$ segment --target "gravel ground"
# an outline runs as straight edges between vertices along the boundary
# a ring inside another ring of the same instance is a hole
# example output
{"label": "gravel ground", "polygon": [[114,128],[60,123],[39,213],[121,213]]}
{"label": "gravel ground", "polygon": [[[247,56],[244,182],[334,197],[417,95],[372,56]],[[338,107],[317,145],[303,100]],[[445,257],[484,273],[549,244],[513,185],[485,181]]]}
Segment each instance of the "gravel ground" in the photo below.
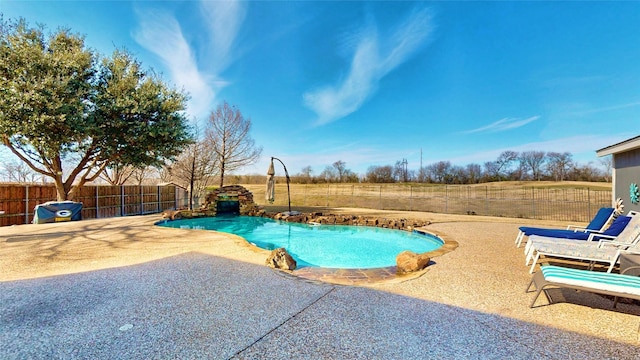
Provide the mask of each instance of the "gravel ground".
{"label": "gravel ground", "polygon": [[[390,283],[364,287],[342,286],[306,281],[264,267],[265,254],[245,246],[237,237],[206,231],[161,228],[151,225],[160,218],[152,216],[91,220],[70,223],[29,225],[0,228],[0,359],[164,359],[168,358],[255,359],[265,358],[370,359],[438,358],[449,359],[579,359],[586,358],[633,359],[640,357],[639,338],[640,306],[625,303],[612,310],[612,300],[594,294],[564,290],[549,291],[554,303],[548,306],[543,295],[533,310],[528,307],[533,295],[524,291],[530,279],[522,251],[513,244],[519,225],[557,225],[543,222],[420,213],[374,212],[389,217],[426,218],[434,223],[427,228],[460,243],[459,249],[437,258],[423,277],[402,283]],[[360,208],[357,213],[374,213]],[[335,211],[355,212],[354,208]]]}

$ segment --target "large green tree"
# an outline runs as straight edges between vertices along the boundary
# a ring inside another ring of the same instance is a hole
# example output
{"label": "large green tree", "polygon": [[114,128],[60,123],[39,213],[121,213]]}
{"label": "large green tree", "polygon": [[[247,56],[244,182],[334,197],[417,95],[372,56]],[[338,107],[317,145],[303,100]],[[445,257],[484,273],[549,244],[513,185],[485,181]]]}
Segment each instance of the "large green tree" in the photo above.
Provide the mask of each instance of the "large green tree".
{"label": "large green tree", "polygon": [[31,28],[24,20],[0,23],[0,140],[14,154],[35,171],[54,180],[59,200],[73,199],[76,190],[84,184],[99,177],[106,167],[128,165],[135,166],[154,165],[177,155],[191,140],[184,112],[187,97],[183,92],[172,89],[153,73],[142,69],[140,63],[125,51],[117,51],[106,59],[85,46],[83,37],[64,30],[45,35],[43,27]]}

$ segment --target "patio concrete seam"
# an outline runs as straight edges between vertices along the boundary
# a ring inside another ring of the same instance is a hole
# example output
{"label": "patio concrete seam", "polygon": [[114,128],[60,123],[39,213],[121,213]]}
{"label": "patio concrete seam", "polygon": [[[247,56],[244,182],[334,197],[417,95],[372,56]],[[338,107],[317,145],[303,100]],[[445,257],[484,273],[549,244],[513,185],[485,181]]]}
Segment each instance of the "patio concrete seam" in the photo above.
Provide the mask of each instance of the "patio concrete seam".
{"label": "patio concrete seam", "polygon": [[265,333],[253,342],[244,348],[240,350],[235,353],[227,359],[232,359],[236,357],[253,346],[258,343],[267,336],[277,330],[288,322],[292,320],[300,314],[304,312],[308,309],[333,292],[337,287],[331,287],[330,289],[319,297],[303,308],[291,316],[287,318],[282,322]]}

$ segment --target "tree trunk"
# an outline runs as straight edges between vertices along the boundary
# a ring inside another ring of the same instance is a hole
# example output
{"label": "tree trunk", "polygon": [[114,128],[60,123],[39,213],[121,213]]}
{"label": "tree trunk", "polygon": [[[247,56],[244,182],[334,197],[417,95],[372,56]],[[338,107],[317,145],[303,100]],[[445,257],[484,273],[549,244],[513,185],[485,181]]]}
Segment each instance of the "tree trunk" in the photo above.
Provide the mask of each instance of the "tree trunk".
{"label": "tree trunk", "polygon": [[191,168],[190,185],[189,204],[189,210],[193,210],[193,202],[194,190],[194,186],[195,180],[194,182],[195,172],[195,155],[192,161]]}
{"label": "tree trunk", "polygon": [[64,189],[56,185],[57,199],[57,201],[63,201],[67,200],[67,197],[64,191]]}
{"label": "tree trunk", "polygon": [[56,189],[57,197],[57,201],[63,201],[67,200],[67,192],[66,192],[64,183],[60,175],[54,177],[54,180]]}

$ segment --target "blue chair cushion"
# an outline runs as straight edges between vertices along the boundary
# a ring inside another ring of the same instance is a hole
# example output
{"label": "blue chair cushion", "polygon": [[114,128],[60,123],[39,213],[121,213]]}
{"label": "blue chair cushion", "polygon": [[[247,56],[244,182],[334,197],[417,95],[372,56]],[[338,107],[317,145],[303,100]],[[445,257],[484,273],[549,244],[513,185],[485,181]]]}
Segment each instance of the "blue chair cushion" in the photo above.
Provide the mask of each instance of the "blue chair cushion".
{"label": "blue chair cushion", "polygon": [[530,227],[520,227],[519,229],[527,236],[536,235],[548,237],[559,238],[571,239],[582,240],[587,240],[590,234],[591,233],[581,231],[577,231],[561,229],[549,229]]}
{"label": "blue chair cushion", "polygon": [[600,230],[604,226],[615,210],[614,208],[604,208],[604,207],[599,209],[597,213],[590,223],[588,224],[586,228],[592,230]]}
{"label": "blue chair cushion", "polygon": [[[577,231],[561,229],[549,229],[530,227],[520,227],[519,229],[528,236],[532,235],[536,235],[548,237],[569,239],[582,240],[587,240],[590,234],[590,232]],[[614,221],[602,234],[610,236],[618,236],[630,221],[631,217],[625,216],[618,216]]]}
{"label": "blue chair cushion", "polygon": [[627,216],[618,216],[614,221],[606,230],[602,232],[602,234],[612,236],[618,236],[624,229],[628,224],[631,219],[631,217]]}

